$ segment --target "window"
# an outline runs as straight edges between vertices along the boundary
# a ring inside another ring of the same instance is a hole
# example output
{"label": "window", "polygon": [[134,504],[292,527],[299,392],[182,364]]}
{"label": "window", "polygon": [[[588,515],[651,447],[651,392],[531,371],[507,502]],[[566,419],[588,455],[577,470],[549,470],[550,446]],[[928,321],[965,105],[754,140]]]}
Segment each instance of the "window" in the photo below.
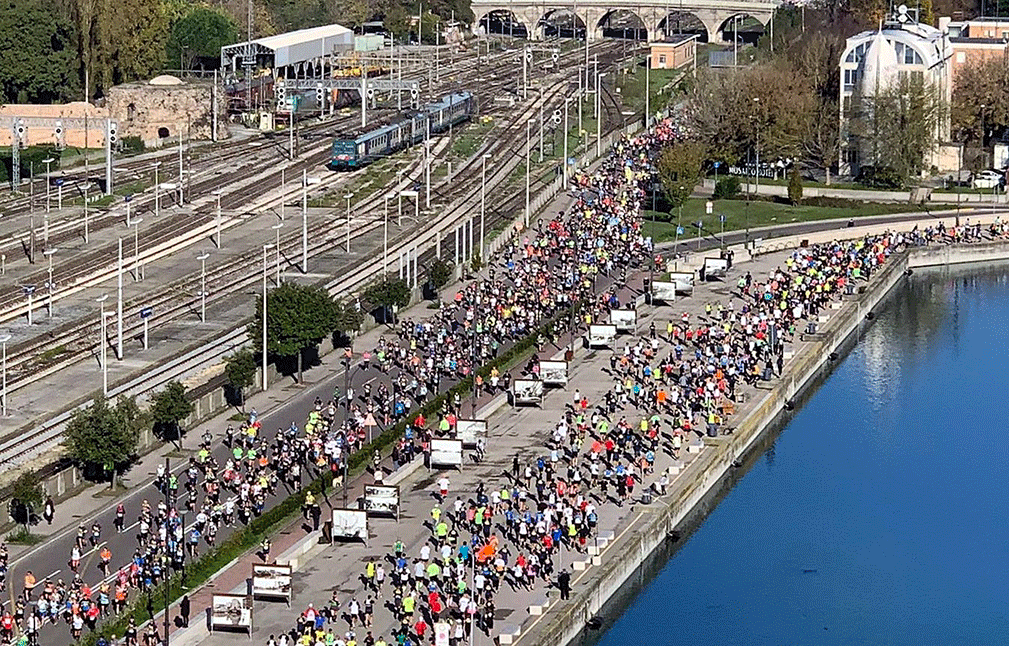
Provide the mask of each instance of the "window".
{"label": "window", "polygon": [[957,64],[961,64],[965,63],[966,59],[966,53],[962,51],[958,52],[957,51],[956,59]]}
{"label": "window", "polygon": [[849,148],[844,151],[844,161],[848,164],[853,167],[858,167],[858,152],[857,148]]}
{"label": "window", "polygon": [[659,57],[659,65],[664,67],[666,64],[666,55],[664,54],[660,54]]}
{"label": "window", "polygon": [[844,86],[846,90],[853,90],[855,85],[858,83],[859,71],[858,69],[844,69]]}
{"label": "window", "polygon": [[864,54],[867,47],[867,43],[862,43],[853,49],[848,55],[845,60],[845,61],[850,63],[859,62],[863,59]]}

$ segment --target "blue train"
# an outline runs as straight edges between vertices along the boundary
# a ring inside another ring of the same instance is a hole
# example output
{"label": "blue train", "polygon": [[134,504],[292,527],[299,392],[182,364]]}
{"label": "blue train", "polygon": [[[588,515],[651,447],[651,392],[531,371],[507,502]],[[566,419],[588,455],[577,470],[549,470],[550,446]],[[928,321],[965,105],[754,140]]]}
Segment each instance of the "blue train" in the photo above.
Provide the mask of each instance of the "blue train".
{"label": "blue train", "polygon": [[466,91],[447,95],[438,101],[424,106],[419,110],[365,132],[336,139],[333,143],[329,168],[341,170],[361,167],[377,159],[422,141],[428,133],[433,134],[446,131],[449,127],[471,118],[476,106],[476,96]]}

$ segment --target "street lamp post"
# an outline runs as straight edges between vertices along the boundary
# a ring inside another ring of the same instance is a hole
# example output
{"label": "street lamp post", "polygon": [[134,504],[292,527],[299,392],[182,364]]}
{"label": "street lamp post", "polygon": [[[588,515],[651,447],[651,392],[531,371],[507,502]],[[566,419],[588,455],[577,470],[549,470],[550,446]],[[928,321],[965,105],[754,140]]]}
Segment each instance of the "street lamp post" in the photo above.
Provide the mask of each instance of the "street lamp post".
{"label": "street lamp post", "polygon": [[11,334],[4,334],[0,336],[0,346],[2,346],[2,359],[0,359],[0,373],[2,373],[2,390],[0,390],[0,416],[7,417],[7,383],[6,366],[7,342],[12,338]]}
{"label": "street lamp post", "polygon": [[122,360],[123,356],[123,274],[124,270],[123,253],[123,240],[120,236],[118,240],[117,286],[117,359]]}
{"label": "street lamp post", "polygon": [[144,280],[141,271],[139,241],[139,225],[143,220],[143,218],[139,216],[133,220],[127,219],[127,226],[133,226],[135,230],[135,238],[134,271],[134,277],[137,282]]}
{"label": "street lamp post", "polygon": [[351,201],[354,195],[353,193],[347,192],[344,196],[347,202],[346,232],[346,252],[350,253],[351,223]]}
{"label": "street lamp post", "polygon": [[280,240],[280,230],[283,226],[283,222],[282,220],[270,227],[275,231],[275,253],[276,275],[275,280],[276,286],[280,286],[281,277]]}
{"label": "street lamp post", "polygon": [[155,206],[155,217],[160,216],[160,196],[159,173],[159,168],[162,162],[157,160],[153,165],[154,175]]}
{"label": "street lamp post", "polygon": [[43,251],[43,253],[48,259],[48,271],[47,292],[48,296],[47,303],[47,313],[49,318],[52,318],[53,314],[53,300],[54,296],[53,271],[53,257],[57,250],[56,248],[51,248]]}
{"label": "street lamp post", "polygon": [[101,310],[100,319],[100,362],[103,374],[103,395],[107,397],[108,393],[107,365],[106,354],[107,350],[106,319],[106,314],[104,304],[108,297],[108,294],[104,294],[95,300],[100,303]]}
{"label": "street lamp post", "polygon": [[308,177],[307,170],[303,170],[302,219],[302,272],[307,274],[308,252],[307,208],[307,192],[309,184],[318,184],[321,180],[317,177]]}
{"label": "street lamp post", "polygon": [[48,157],[42,161],[46,166],[46,213],[48,214],[50,211],[50,204],[51,206],[50,197],[50,172],[51,164],[55,161],[52,157]]}
{"label": "street lamp post", "polygon": [[268,389],[267,361],[267,262],[267,253],[272,244],[263,244],[263,273],[262,284],[263,288],[262,295],[262,387],[264,392]]}
{"label": "street lamp post", "polygon": [[57,192],[57,208],[58,212],[62,212],[62,192],[64,180],[61,176],[60,178],[56,178]]}
{"label": "street lamp post", "polygon": [[388,231],[389,209],[389,201],[390,197],[387,193],[384,197],[384,206],[383,233],[383,276],[388,275]]}
{"label": "street lamp post", "polygon": [[486,162],[491,156],[488,152],[482,156],[481,177],[481,195],[480,218],[480,254],[481,262],[486,262],[485,243],[485,223],[486,179]]}
{"label": "street lamp post", "polygon": [[530,217],[530,167],[531,159],[530,155],[531,145],[531,133],[530,128],[534,120],[530,118],[527,122],[527,126],[525,170],[525,203],[524,222],[526,227],[529,227]]}
{"label": "street lamp post", "polygon": [[220,249],[222,245],[221,232],[221,221],[222,217],[221,210],[221,190],[216,190],[212,192],[216,198],[216,215],[215,219],[216,235],[216,239],[215,243],[217,248]]}
{"label": "street lamp post", "polygon": [[204,324],[206,321],[206,298],[207,294],[206,287],[206,282],[205,265],[206,261],[209,256],[209,252],[205,252],[196,257],[201,263],[201,289],[200,293],[201,299],[201,312],[200,319]]}

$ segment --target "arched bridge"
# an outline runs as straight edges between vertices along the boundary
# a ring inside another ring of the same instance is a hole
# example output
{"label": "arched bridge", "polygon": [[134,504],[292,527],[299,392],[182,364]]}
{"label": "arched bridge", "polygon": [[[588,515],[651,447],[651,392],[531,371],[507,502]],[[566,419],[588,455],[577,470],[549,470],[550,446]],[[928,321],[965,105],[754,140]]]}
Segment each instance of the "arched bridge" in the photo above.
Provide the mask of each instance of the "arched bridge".
{"label": "arched bridge", "polygon": [[534,39],[543,38],[547,31],[569,36],[582,37],[585,33],[590,40],[601,38],[606,32],[623,32],[627,35],[643,39],[657,39],[664,33],[687,31],[700,34],[702,42],[713,40],[726,31],[732,32],[736,19],[753,18],[763,26],[768,24],[775,9],[781,4],[780,0],[663,0],[639,1],[617,0],[588,0],[569,3],[552,2],[540,0],[472,0],[471,5],[478,26],[483,25],[498,33],[511,33]]}

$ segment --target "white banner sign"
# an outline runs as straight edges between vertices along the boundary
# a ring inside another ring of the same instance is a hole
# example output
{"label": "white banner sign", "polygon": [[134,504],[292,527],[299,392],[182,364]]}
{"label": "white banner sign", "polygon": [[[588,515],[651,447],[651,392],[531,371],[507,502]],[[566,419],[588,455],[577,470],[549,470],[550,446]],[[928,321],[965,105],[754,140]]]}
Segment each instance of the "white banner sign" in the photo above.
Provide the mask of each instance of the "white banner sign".
{"label": "white banner sign", "polygon": [[544,385],[542,381],[538,380],[517,379],[513,381],[513,404],[538,404],[542,402]]}
{"label": "white banner sign", "polygon": [[568,382],[568,363],[565,361],[541,361],[539,364],[539,372],[540,380],[545,384],[566,386]]}
{"label": "white banner sign", "polygon": [[635,310],[612,310],[610,313],[610,323],[615,326],[618,332],[634,332],[636,328],[636,324],[637,314]]}
{"label": "white banner sign", "polygon": [[212,598],[211,621],[211,629],[223,628],[252,630],[252,603],[249,597],[241,595],[214,594]]}
{"label": "white banner sign", "polygon": [[653,301],[672,302],[676,301],[676,284],[672,282],[662,281],[653,281],[651,285],[651,292]]}
{"label": "white banner sign", "polygon": [[704,260],[704,274],[705,280],[709,280],[713,278],[725,278],[727,271],[727,260],[719,258],[706,257]]}
{"label": "white banner sign", "polygon": [[278,565],[252,564],[252,593],[254,597],[274,597],[291,599],[292,568],[288,565]]}
{"label": "white banner sign", "polygon": [[398,517],[398,513],[400,502],[400,492],[398,486],[382,485],[365,485],[364,490],[364,508],[366,512],[373,515],[384,514],[392,515]]}
{"label": "white banner sign", "polygon": [[368,534],[367,512],[362,510],[342,509],[333,509],[332,514],[332,539],[339,540],[359,539],[367,542]]}
{"label": "white banner sign", "polygon": [[589,347],[611,346],[615,341],[617,334],[617,328],[613,325],[604,325],[598,324],[589,326],[588,339],[588,343]]}
{"label": "white banner sign", "polygon": [[464,446],[472,447],[477,445],[478,440],[482,438],[486,441],[488,434],[488,426],[486,420],[462,419],[458,419],[456,423],[456,437],[463,442]]}
{"label": "white banner sign", "polygon": [[681,294],[688,295],[692,294],[694,286],[694,274],[691,272],[671,272],[669,277],[671,282],[675,283],[675,290],[677,294]]}
{"label": "white banner sign", "polygon": [[430,443],[430,466],[461,466],[463,463],[463,441],[456,439],[445,439],[433,438]]}

